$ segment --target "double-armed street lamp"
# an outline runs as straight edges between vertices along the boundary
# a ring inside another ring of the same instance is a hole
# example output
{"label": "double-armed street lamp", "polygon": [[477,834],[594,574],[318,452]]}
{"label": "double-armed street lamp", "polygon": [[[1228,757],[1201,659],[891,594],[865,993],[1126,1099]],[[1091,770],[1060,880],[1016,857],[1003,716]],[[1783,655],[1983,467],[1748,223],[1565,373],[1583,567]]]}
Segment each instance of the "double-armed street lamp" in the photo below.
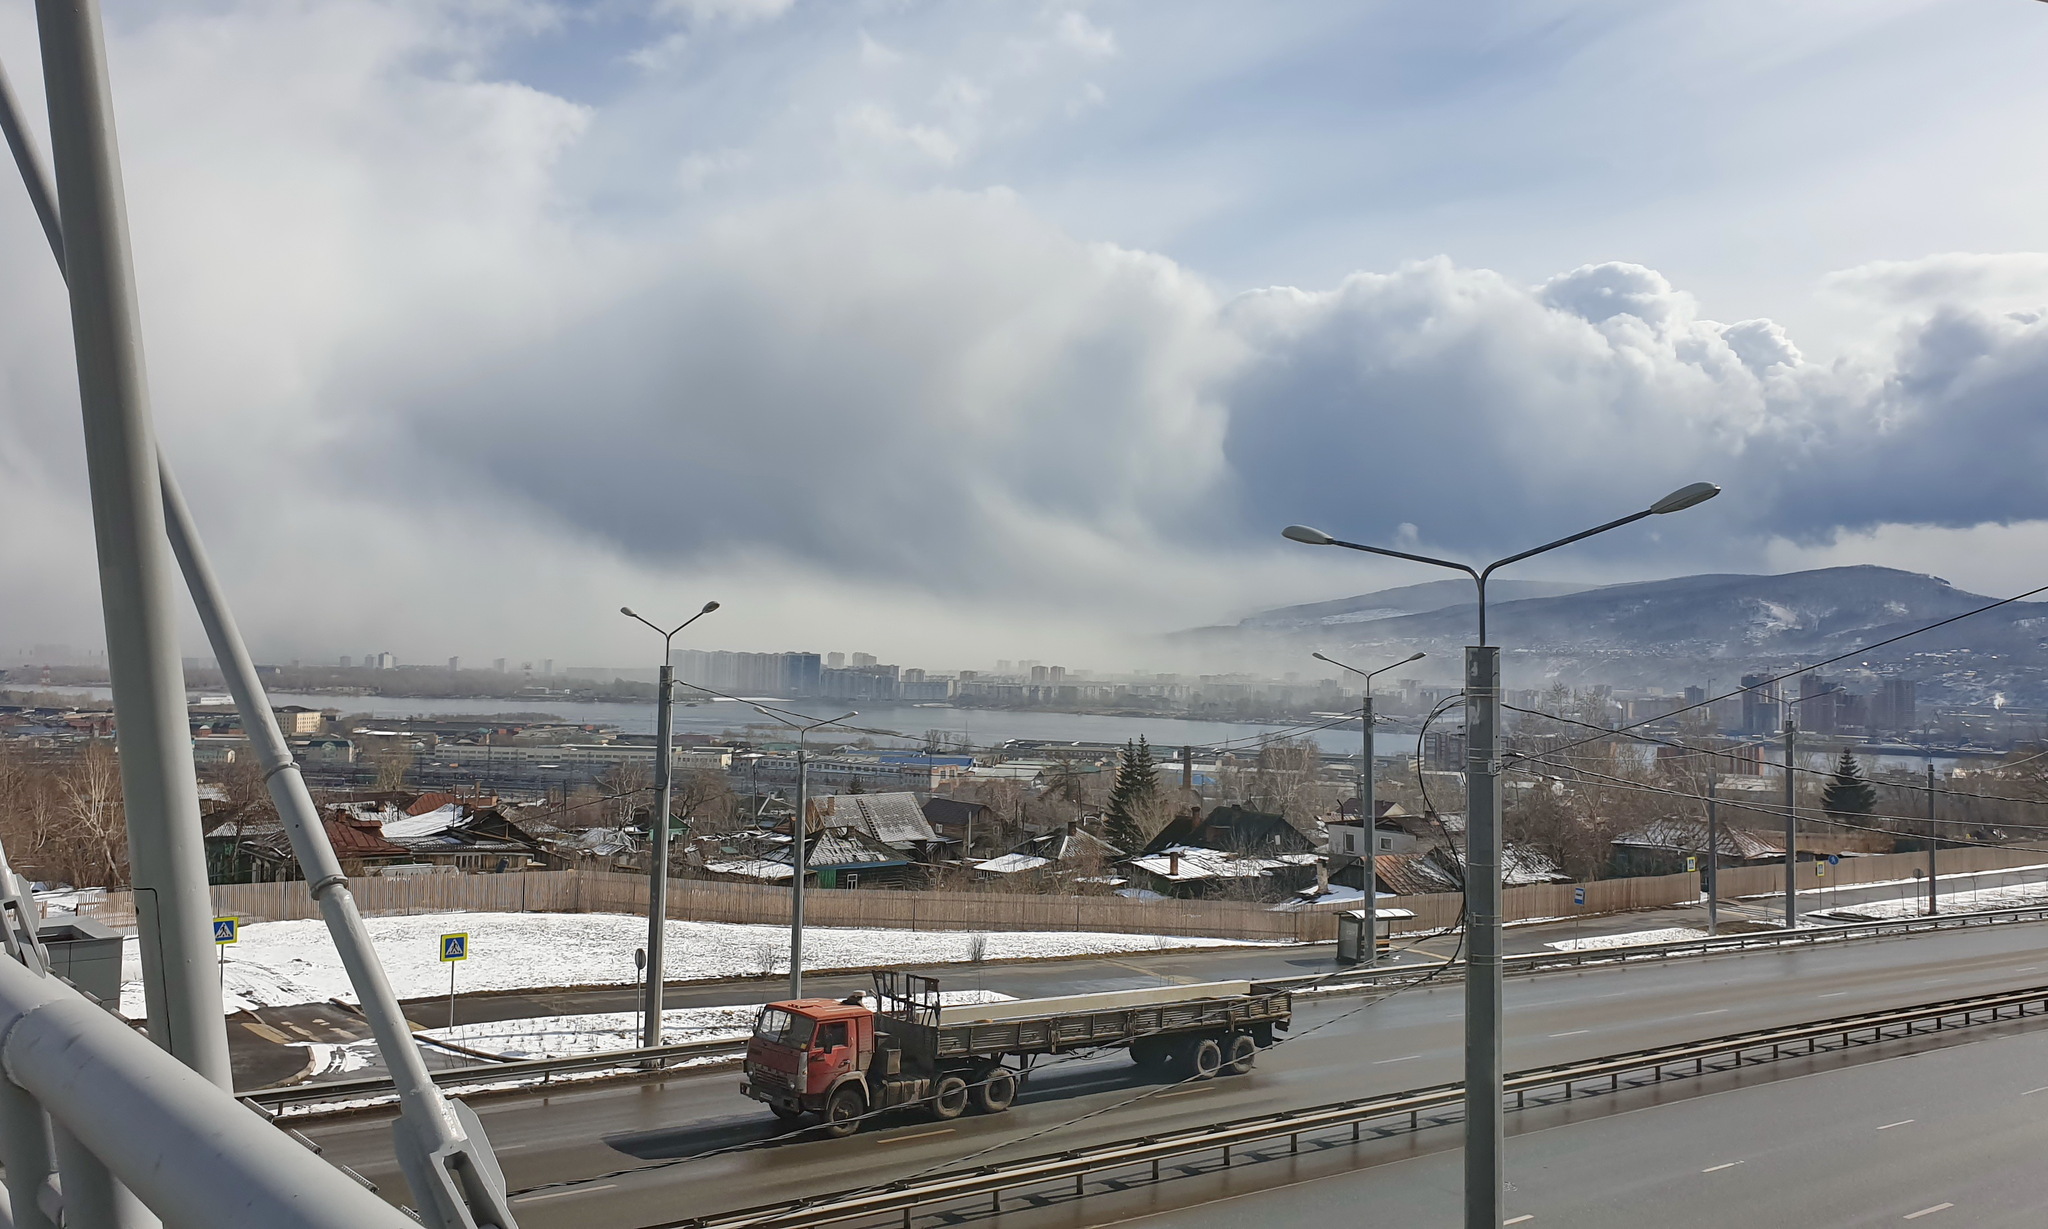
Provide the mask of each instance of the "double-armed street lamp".
{"label": "double-armed street lamp", "polygon": [[792,823],[793,838],[789,994],[790,999],[802,998],[802,945],[804,922],[805,882],[808,866],[807,848],[808,822],[808,786],[806,741],[808,734],[820,728],[841,722],[858,715],[858,710],[804,724],[790,721],[784,715],[755,705],[754,711],[786,727],[797,731],[797,766],[798,788],[796,813]]}
{"label": "double-armed street lamp", "polygon": [[1375,790],[1373,761],[1374,749],[1373,738],[1374,708],[1371,687],[1373,678],[1379,674],[1426,657],[1426,653],[1419,651],[1402,660],[1371,671],[1364,671],[1318,652],[1311,653],[1317,659],[1363,677],[1364,695],[1362,703],[1362,754],[1359,793],[1360,819],[1365,844],[1364,877],[1365,947],[1361,962],[1369,967],[1377,963]]}
{"label": "double-armed street lamp", "polygon": [[658,678],[654,783],[657,796],[650,827],[647,961],[642,1009],[641,1045],[651,1047],[662,1044],[664,949],[670,833],[669,814],[672,803],[672,728],[673,672],[670,650],[674,636],[721,605],[711,600],[689,619],[671,629],[663,629],[623,605],[619,612],[645,625],[664,638],[664,655]]}
{"label": "double-armed street lamp", "polygon": [[1464,1223],[1467,1229],[1496,1229],[1500,1224],[1502,1121],[1502,949],[1499,762],[1500,680],[1498,647],[1486,643],[1486,581],[1500,568],[1648,517],[1681,511],[1711,499],[1721,491],[1715,484],[1700,482],[1677,489],[1643,510],[1496,561],[1480,569],[1459,562],[1341,540],[1319,529],[1293,524],[1283,530],[1285,538],[1310,545],[1333,546],[1448,568],[1472,577],[1477,588],[1478,644],[1466,649],[1463,686],[1467,735],[1467,801],[1465,873],[1468,954],[1465,987],[1465,1120]]}

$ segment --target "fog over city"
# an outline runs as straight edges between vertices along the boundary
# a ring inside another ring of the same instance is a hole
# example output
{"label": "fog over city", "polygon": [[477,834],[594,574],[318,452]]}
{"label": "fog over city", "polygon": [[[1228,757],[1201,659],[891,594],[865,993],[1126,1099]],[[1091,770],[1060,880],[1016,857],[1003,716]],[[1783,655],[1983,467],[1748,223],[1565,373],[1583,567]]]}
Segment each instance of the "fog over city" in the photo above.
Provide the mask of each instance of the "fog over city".
{"label": "fog over city", "polygon": [[[1241,5],[804,3],[716,0],[594,6],[309,0],[305,3],[111,3],[111,57],[158,423],[258,655],[641,660],[648,644],[617,606],[684,617],[711,597],[726,604],[695,643],[733,649],[865,649],[947,667],[1025,656],[1112,668],[1162,659],[1151,635],[1424,579],[1415,568],[1281,542],[1291,521],[1406,550],[1489,558],[1628,511],[1694,479],[1722,483],[1722,499],[1546,561],[1531,577],[1594,583],[1873,562],[1999,596],[2036,586],[2048,529],[2038,388],[2048,375],[2048,162],[2036,157],[2048,32],[2031,5],[1886,2],[1278,7],[1247,30]],[[13,639],[97,645],[98,602],[64,291],[21,192],[0,201],[0,614]],[[36,125],[43,111],[28,0],[0,0],[0,52]]]}

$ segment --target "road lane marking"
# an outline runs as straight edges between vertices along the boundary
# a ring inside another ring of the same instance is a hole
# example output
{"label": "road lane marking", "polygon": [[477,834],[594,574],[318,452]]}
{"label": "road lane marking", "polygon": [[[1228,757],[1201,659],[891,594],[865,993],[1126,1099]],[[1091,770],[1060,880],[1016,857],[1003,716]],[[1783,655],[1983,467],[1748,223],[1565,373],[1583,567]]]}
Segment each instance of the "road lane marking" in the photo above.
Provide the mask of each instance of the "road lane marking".
{"label": "road lane marking", "polygon": [[1953,1202],[1945,1202],[1905,1215],[1902,1219],[1911,1220],[1940,1211],[1954,1207]]}
{"label": "road lane marking", "polygon": [[616,1188],[617,1182],[591,1186],[576,1186],[548,1192],[516,1195],[512,1198],[519,1200],[533,1202],[570,1195],[580,1194]]}
{"label": "road lane marking", "polygon": [[1163,1098],[1190,1094],[1213,1090],[1218,1085],[1210,1084],[1204,1084],[1200,1086],[1155,1094],[1157,1098]]}
{"label": "road lane marking", "polygon": [[2014,969],[2013,971],[2022,972],[2028,972],[2035,971],[2039,966],[2022,966]]}
{"label": "road lane marking", "polygon": [[1743,1161],[1734,1161],[1712,1166],[1702,1170],[1701,1173],[1711,1173],[1716,1172],[1734,1167],[1744,1163]]}
{"label": "road lane marking", "polygon": [[1534,1220],[1533,1214],[1523,1214],[1523,1215],[1508,1219],[1503,1222],[1504,1226],[1520,1224]]}
{"label": "road lane marking", "polygon": [[1912,1124],[1916,1120],[1908,1119],[1882,1125],[1876,1128],[1876,1130],[1883,1130],[1890,1129],[1897,1126]]}
{"label": "road lane marking", "polygon": [[1550,1038],[1559,1038],[1585,1034],[1590,1032],[1590,1029],[1579,1029],[1559,1033],[1551,1034]]}
{"label": "road lane marking", "polygon": [[1829,992],[1816,996],[1822,998],[1833,997],[1838,997],[1846,995],[1850,993],[1849,991],[1840,991],[1836,992]]}
{"label": "road lane marking", "polygon": [[1375,1060],[1374,1065],[1383,1065],[1407,1061],[1421,1057],[1419,1054],[1404,1056],[1381,1060]]}
{"label": "road lane marking", "polygon": [[890,1136],[876,1140],[878,1145],[905,1142],[951,1134],[955,1132],[956,1128],[946,1127],[907,1134]]}
{"label": "road lane marking", "polygon": [[2021,1094],[2022,1096],[2033,1095],[2041,1092],[2048,1091],[2048,1086],[2031,1089],[2026,1091]]}
{"label": "road lane marking", "polygon": [[1721,1014],[1727,1012],[1731,1009],[1725,1007],[1723,1008],[1706,1010],[1694,1013],[1696,1015],[1704,1015]]}

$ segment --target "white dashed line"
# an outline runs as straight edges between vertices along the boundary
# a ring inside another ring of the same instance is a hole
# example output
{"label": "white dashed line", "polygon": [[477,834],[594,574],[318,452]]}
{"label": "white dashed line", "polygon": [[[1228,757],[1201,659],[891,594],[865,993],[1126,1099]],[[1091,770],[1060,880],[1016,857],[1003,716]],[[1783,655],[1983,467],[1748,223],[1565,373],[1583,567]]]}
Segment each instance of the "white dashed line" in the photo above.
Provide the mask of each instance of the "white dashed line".
{"label": "white dashed line", "polygon": [[1706,1168],[1701,1171],[1703,1173],[1712,1173],[1738,1166],[1745,1162],[1739,1161],[1734,1161],[1721,1164]]}
{"label": "white dashed line", "polygon": [[1732,1009],[1724,1008],[1706,1010],[1694,1013],[1696,1015],[1705,1016],[1703,1015],[1722,1014]]}
{"label": "white dashed line", "polygon": [[1837,992],[1830,992],[1816,996],[1822,998],[1846,996],[1850,991],[1839,991]]}
{"label": "white dashed line", "polygon": [[1902,1219],[1910,1220],[1951,1208],[1955,1205],[1951,1202],[1945,1202],[1907,1214]]}
{"label": "white dashed line", "polygon": [[1549,1035],[1552,1038],[1559,1038],[1585,1034],[1590,1032],[1590,1029],[1578,1029]]}
{"label": "white dashed line", "polygon": [[1422,1056],[1417,1054],[1381,1060],[1376,1060],[1373,1065],[1384,1065],[1412,1060]]}
{"label": "white dashed line", "polygon": [[1532,1221],[1534,1218],[1533,1214],[1523,1214],[1523,1215],[1511,1218],[1503,1222],[1503,1226],[1516,1225]]}
{"label": "white dashed line", "polygon": [[1898,1126],[1912,1124],[1916,1120],[1908,1119],[1882,1125],[1875,1129],[1880,1131],[1890,1129]]}
{"label": "white dashed line", "polygon": [[2048,1091],[2048,1086],[2041,1087],[2027,1090],[2021,1094],[2022,1096],[2033,1095],[2041,1092]]}

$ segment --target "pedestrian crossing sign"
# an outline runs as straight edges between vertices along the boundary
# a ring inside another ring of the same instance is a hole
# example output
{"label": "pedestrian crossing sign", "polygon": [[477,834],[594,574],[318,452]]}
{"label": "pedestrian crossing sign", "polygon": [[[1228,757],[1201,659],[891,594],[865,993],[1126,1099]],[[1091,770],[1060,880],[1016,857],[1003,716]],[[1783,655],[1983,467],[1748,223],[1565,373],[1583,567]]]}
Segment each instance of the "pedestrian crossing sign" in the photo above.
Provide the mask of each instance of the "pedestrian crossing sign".
{"label": "pedestrian crossing sign", "polygon": [[222,946],[236,944],[239,937],[238,919],[233,917],[215,917],[213,921],[213,934],[215,943]]}
{"label": "pedestrian crossing sign", "polygon": [[440,939],[440,961],[445,962],[462,961],[467,959],[467,943],[469,937],[467,933],[443,934]]}

